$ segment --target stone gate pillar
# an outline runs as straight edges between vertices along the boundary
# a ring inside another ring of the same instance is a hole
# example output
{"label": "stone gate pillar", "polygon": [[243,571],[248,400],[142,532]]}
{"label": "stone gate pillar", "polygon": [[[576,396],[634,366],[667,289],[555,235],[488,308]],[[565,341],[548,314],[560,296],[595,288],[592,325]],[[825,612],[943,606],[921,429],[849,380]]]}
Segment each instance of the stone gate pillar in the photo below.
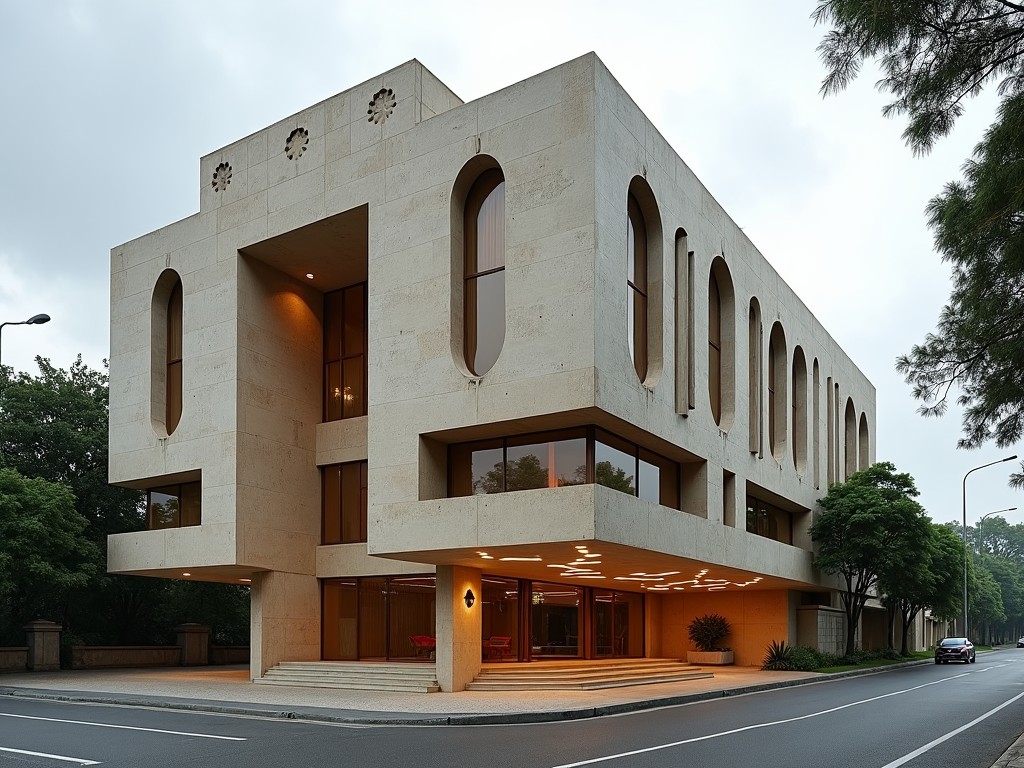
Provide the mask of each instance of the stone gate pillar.
{"label": "stone gate pillar", "polygon": [[63,626],[55,622],[39,619],[30,622],[23,627],[27,637],[28,653],[28,669],[32,671],[45,671],[60,670],[60,634]]}

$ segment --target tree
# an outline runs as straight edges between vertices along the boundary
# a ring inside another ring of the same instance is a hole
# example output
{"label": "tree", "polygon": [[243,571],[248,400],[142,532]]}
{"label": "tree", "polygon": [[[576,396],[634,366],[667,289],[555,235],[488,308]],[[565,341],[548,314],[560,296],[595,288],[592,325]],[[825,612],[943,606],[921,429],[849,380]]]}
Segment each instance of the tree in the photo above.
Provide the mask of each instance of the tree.
{"label": "tree", "polygon": [[846,655],[854,651],[855,632],[867,600],[877,592],[881,574],[893,574],[910,567],[925,546],[929,535],[928,520],[916,498],[918,492],[910,475],[897,472],[893,463],[881,462],[853,474],[845,482],[832,485],[827,495],[818,502],[824,509],[811,527],[811,535],[817,546],[816,564],[823,572],[842,576],[846,589],[840,594],[846,615]]}
{"label": "tree", "polygon": [[[87,588],[75,590],[75,598],[49,613],[65,625],[62,641],[69,645],[78,642],[101,644],[148,644],[171,642],[171,627],[186,620],[210,623],[216,637],[234,638],[233,643],[248,636],[248,589],[237,585],[197,584],[192,582],[106,574],[106,536],[145,528],[144,497],[141,491],[111,486],[107,484],[108,444],[108,378],[105,372],[91,369],[78,357],[68,370],[56,368],[46,359],[36,357],[40,375],[35,377],[0,366],[0,468],[7,466],[26,478],[37,478],[67,491],[73,510],[84,522],[76,537],[92,559]],[[0,599],[0,626],[21,626],[17,606]],[[68,567],[68,563],[57,560],[53,566]]]}
{"label": "tree", "polygon": [[97,548],[83,534],[89,522],[75,510],[74,497],[66,486],[41,479],[28,479],[13,470],[0,468],[0,617],[5,619],[0,630],[0,644],[21,644],[17,634],[26,621],[39,618],[62,621],[72,595],[86,587],[96,570]]}
{"label": "tree", "polygon": [[969,595],[970,607],[970,617],[975,628],[974,633],[976,637],[979,633],[980,627],[987,623],[994,622],[1002,622],[1007,620],[1000,587],[993,575],[984,565],[980,565],[973,569],[971,574]]}
{"label": "tree", "polygon": [[931,609],[933,615],[942,618],[955,617],[962,608],[961,592],[964,549],[961,539],[947,526],[929,523],[926,541],[917,558],[903,562],[899,568],[883,568],[879,581],[879,589],[885,596],[884,601],[901,620],[901,655],[909,655],[909,630],[916,616],[925,609]]}
{"label": "tree", "polygon": [[[1014,444],[1024,433],[1024,380],[1018,375],[1024,360],[1024,5],[1008,0],[961,0],[945,3],[920,0],[818,0],[814,21],[832,26],[818,49],[828,72],[821,88],[826,95],[842,90],[856,77],[864,60],[877,59],[883,75],[878,88],[895,96],[882,113],[908,117],[904,137],[916,155],[930,150],[936,140],[950,132],[966,101],[994,82],[1001,97],[997,116],[965,166],[963,182],[952,182],[928,205],[927,214],[939,254],[953,266],[953,290],[939,317],[937,330],[896,361],[926,416],[946,413],[950,391],[958,389],[957,403],[964,408],[960,448],[975,448],[992,439],[1000,448]],[[1024,486],[1023,472],[1012,475],[1011,485]]]}

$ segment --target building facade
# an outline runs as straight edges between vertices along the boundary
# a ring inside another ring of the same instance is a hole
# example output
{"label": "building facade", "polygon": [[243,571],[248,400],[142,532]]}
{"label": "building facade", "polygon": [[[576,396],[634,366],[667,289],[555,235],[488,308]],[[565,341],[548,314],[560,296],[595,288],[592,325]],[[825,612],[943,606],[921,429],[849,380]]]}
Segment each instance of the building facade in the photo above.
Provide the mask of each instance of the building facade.
{"label": "building facade", "polygon": [[200,159],[199,213],[111,250],[110,481],[148,491],[149,530],[110,537],[110,572],[251,584],[253,678],[282,660],[432,660],[443,690],[462,690],[486,661],[684,656],[690,619],[711,611],[729,618],[737,664],[759,664],[769,640],[823,644],[834,630],[834,582],[814,570],[809,526],[828,485],[875,461],[875,389],[686,166],[595,55],[590,54],[465,104],[415,59]]}

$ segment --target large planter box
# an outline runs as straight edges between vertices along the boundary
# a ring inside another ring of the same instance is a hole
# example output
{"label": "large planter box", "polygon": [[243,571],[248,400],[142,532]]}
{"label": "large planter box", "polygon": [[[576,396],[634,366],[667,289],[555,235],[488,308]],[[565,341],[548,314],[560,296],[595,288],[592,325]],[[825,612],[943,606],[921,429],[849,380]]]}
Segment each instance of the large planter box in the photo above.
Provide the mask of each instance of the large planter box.
{"label": "large planter box", "polygon": [[689,664],[712,665],[729,665],[734,663],[734,651],[713,651],[709,652],[695,651],[687,651],[687,660]]}

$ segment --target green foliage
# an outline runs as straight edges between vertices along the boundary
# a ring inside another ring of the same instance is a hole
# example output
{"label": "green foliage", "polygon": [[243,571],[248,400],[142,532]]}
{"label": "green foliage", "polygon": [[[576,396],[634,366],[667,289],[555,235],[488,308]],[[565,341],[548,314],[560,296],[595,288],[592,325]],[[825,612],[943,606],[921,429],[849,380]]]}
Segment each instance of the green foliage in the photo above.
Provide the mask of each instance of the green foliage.
{"label": "green foliage", "polygon": [[854,632],[867,599],[884,584],[892,588],[898,583],[901,573],[914,568],[930,534],[930,524],[916,498],[918,492],[909,474],[896,472],[895,466],[888,462],[881,462],[851,475],[846,482],[832,485],[825,498],[818,501],[825,511],[818,516],[811,528],[812,537],[817,547],[816,566],[826,573],[842,576],[846,589],[841,594],[847,620],[846,654],[852,653],[854,646]]}
{"label": "green foliage", "polygon": [[1024,53],[1024,8],[1005,0],[959,0],[945,3],[922,0],[820,0],[813,14],[815,22],[832,26],[818,48],[828,73],[821,89],[826,95],[845,89],[858,74],[863,61],[876,59],[884,75],[877,87],[896,96],[882,111],[885,116],[905,115],[909,122],[903,136],[917,154],[929,151],[937,139],[948,134],[963,111],[965,99],[976,96],[989,83],[1001,80],[1000,91],[1010,97],[1021,91],[1024,70],[1020,54]]}
{"label": "green foliage", "polygon": [[82,534],[89,523],[75,510],[74,497],[66,486],[41,479],[29,479],[10,469],[0,469],[0,616],[9,619],[0,623],[0,644],[23,645],[20,627],[33,618],[61,619],[67,602],[75,591],[86,587],[97,568],[98,549]]}
{"label": "green foliage", "polygon": [[783,671],[792,670],[793,647],[789,645],[784,641],[780,641],[772,640],[767,648],[765,657],[762,664],[762,670]]}
{"label": "green foliage", "polygon": [[721,647],[722,643],[730,634],[731,628],[727,619],[715,613],[695,617],[688,625],[688,636],[700,651],[707,652],[726,649]]}
{"label": "green foliage", "polygon": [[249,630],[248,588],[231,585],[208,584],[105,574],[107,535],[145,528],[142,492],[107,485],[108,383],[107,373],[90,369],[79,357],[67,371],[53,367],[48,360],[37,358],[40,374],[35,377],[0,366],[0,470],[6,467],[0,495],[0,643],[23,644],[22,625],[28,620],[45,617],[64,624],[64,640],[96,644],[161,644],[173,641],[173,627],[188,620],[211,625],[216,642],[246,643]]}
{"label": "green foliage", "polygon": [[[1008,0],[960,0],[943,4],[918,0],[819,0],[814,19],[831,27],[819,48],[827,73],[822,89],[826,94],[842,90],[856,77],[864,60],[877,60],[884,75],[878,86],[896,97],[882,112],[886,115],[905,115],[909,123],[903,135],[916,154],[929,151],[937,139],[949,133],[969,97],[996,83],[1001,99],[996,118],[964,167],[964,181],[951,182],[930,202],[927,212],[938,252],[953,268],[953,290],[939,317],[937,329],[896,362],[926,416],[946,413],[950,391],[958,390],[957,402],[963,409],[961,447],[976,448],[991,440],[1001,447],[1011,446],[1024,436],[1024,380],[1019,373],[1024,363],[1024,176],[1024,7]],[[1023,472],[1013,474],[1010,484],[1024,488]]]}

